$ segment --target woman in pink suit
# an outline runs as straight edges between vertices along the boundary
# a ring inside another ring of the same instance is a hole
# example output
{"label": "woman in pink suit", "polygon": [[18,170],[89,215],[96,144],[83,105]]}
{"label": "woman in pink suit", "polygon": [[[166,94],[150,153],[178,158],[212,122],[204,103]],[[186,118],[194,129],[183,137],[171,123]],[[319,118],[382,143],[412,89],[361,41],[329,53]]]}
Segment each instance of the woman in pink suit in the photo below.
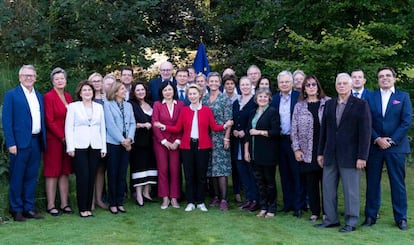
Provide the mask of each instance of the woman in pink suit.
{"label": "woman in pink suit", "polygon": [[[70,158],[65,149],[65,136],[64,132],[65,126],[65,120],[68,104],[72,102],[70,94],[64,91],[67,83],[66,76],[66,72],[61,68],[58,67],[53,69],[50,75],[53,87],[49,92],[44,95],[45,113],[45,120],[47,131],[46,135],[47,139],[47,145],[46,150],[43,155],[44,165],[45,184],[47,199],[47,212],[53,216],[58,216],[60,212],[71,214],[73,212],[68,202],[69,182],[68,175],[72,173],[72,167]],[[60,210],[56,208],[55,201],[57,185],[59,185],[60,201]]]}
{"label": "woman in pink suit", "polygon": [[[181,133],[171,133],[166,131],[162,131],[158,128],[153,128],[154,149],[157,161],[158,177],[158,196],[164,198],[160,209],[166,209],[169,205],[171,200],[171,204],[175,209],[180,207],[177,200],[180,196],[180,157],[179,146],[181,137]],[[177,95],[175,93],[174,85],[169,81],[161,84],[159,91],[159,98],[163,99],[154,103],[152,119],[153,122],[160,122],[166,125],[175,125],[178,119],[181,110],[184,106],[183,102],[176,100]]]}

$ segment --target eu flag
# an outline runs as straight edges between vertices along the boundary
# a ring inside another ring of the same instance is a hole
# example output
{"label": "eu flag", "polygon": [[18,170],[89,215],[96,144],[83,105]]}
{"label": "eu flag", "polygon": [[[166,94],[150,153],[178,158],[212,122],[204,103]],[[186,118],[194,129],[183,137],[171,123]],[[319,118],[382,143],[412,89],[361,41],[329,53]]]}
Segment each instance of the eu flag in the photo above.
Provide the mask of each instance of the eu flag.
{"label": "eu flag", "polygon": [[200,43],[194,61],[193,66],[197,75],[200,71],[201,72],[207,76],[208,75],[210,71],[210,67],[209,64],[205,47],[203,43]]}

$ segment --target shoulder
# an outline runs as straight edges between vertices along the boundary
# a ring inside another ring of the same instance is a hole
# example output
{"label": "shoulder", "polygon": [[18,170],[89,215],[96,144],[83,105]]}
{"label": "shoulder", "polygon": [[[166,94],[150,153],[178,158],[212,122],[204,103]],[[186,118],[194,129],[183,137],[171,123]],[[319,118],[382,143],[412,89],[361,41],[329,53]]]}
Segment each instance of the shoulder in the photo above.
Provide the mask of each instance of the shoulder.
{"label": "shoulder", "polygon": [[151,79],[149,82],[149,84],[152,84],[161,82],[161,78],[159,77],[157,78]]}

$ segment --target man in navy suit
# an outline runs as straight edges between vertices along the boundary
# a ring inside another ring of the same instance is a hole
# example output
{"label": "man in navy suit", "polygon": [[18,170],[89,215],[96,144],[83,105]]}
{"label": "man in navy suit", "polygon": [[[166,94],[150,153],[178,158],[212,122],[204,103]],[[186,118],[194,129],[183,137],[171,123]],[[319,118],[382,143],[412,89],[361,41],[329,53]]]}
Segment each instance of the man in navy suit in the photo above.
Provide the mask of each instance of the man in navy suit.
{"label": "man in navy suit", "polygon": [[35,192],[37,181],[41,152],[45,147],[46,140],[44,116],[44,106],[41,94],[32,87],[36,81],[36,73],[35,68],[31,65],[23,65],[19,71],[19,77],[20,85],[6,92],[4,100],[2,119],[6,146],[8,148],[10,161],[10,176],[9,199],[10,209],[15,221],[24,221],[28,218],[41,219],[44,217],[35,212]]}
{"label": "man in navy suit", "polygon": [[154,102],[160,100],[158,92],[159,92],[159,88],[161,87],[162,82],[167,81],[171,81],[175,85],[176,85],[176,81],[172,75],[174,70],[173,65],[171,62],[166,61],[160,64],[160,77],[154,79],[149,82],[149,87],[150,95],[149,99]]}
{"label": "man in navy suit", "polygon": [[366,77],[365,79],[364,72],[360,69],[354,69],[351,73],[351,77],[353,81],[352,88],[352,95],[361,99],[365,99],[365,101],[370,94],[372,92],[364,87],[364,86],[366,82]]}
{"label": "man in navy suit", "polygon": [[407,230],[407,196],[405,184],[405,164],[406,154],[410,153],[410,147],[408,139],[408,131],[411,126],[412,116],[412,106],[408,93],[395,89],[394,85],[396,78],[396,73],[392,68],[384,67],[377,70],[377,75],[378,83],[380,88],[372,93],[368,100],[371,111],[372,119],[372,141],[368,163],[366,171],[367,185],[365,211],[365,220],[362,226],[370,226],[376,223],[376,219],[381,203],[381,177],[384,160],[386,163],[388,176],[390,183],[394,219],[398,227],[402,230]]}
{"label": "man in navy suit", "polygon": [[301,210],[303,205],[301,196],[300,177],[299,166],[294,156],[294,153],[291,147],[290,131],[291,129],[291,120],[294,107],[297,102],[299,96],[299,92],[293,90],[293,77],[291,72],[287,71],[283,71],[278,74],[277,80],[280,92],[275,94],[272,99],[271,106],[277,109],[280,116],[280,125],[281,129],[279,149],[279,172],[280,174],[284,206],[283,211],[287,212],[293,210],[294,212],[293,216],[300,217],[301,215]]}
{"label": "man in navy suit", "polygon": [[337,76],[335,85],[338,97],[326,102],[325,108],[321,124],[317,159],[319,164],[323,169],[323,204],[326,217],[322,223],[314,226],[321,228],[326,228],[339,226],[338,200],[337,195],[338,184],[340,178],[342,183],[344,196],[344,210],[345,226],[340,229],[339,232],[350,232],[354,231],[358,221],[360,210],[360,184],[361,170],[366,167],[366,160],[368,159],[371,133],[371,118],[367,102],[351,95],[352,81],[351,77],[346,73],[340,73]]}
{"label": "man in navy suit", "polygon": [[189,71],[186,69],[188,68],[181,68],[177,70],[176,75],[176,93],[177,91],[178,100],[182,101],[185,105],[189,105],[191,103],[190,102],[186,94],[186,90],[188,85],[189,77]]}

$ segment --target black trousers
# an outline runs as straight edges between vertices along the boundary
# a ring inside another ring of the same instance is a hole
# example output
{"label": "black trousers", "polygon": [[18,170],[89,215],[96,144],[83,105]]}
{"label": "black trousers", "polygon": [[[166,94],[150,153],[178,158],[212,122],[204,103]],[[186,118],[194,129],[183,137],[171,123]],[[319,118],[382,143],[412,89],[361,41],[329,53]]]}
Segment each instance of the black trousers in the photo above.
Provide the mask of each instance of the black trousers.
{"label": "black trousers", "polygon": [[195,204],[200,204],[205,202],[206,192],[205,185],[206,187],[206,178],[209,159],[210,157],[211,149],[198,149],[198,141],[191,139],[191,150],[182,149],[181,152],[182,159],[184,170],[187,202]]}
{"label": "black trousers", "polygon": [[264,210],[270,213],[276,213],[276,196],[277,194],[275,177],[276,169],[276,165],[261,165],[253,162],[253,168],[254,174],[256,179],[259,192],[259,196],[261,208],[261,210]]}
{"label": "black trousers", "polygon": [[317,170],[306,172],[307,173],[302,173],[302,175],[305,179],[306,188],[309,198],[309,204],[312,215],[316,215],[319,216],[321,212],[321,199],[322,177],[322,169],[318,170]]}
{"label": "black trousers", "polygon": [[100,159],[100,149],[93,149],[90,147],[86,149],[75,149],[75,156],[73,160],[75,174],[76,178],[77,200],[79,212],[90,211],[91,209],[93,197],[95,180],[97,171],[97,167]]}

